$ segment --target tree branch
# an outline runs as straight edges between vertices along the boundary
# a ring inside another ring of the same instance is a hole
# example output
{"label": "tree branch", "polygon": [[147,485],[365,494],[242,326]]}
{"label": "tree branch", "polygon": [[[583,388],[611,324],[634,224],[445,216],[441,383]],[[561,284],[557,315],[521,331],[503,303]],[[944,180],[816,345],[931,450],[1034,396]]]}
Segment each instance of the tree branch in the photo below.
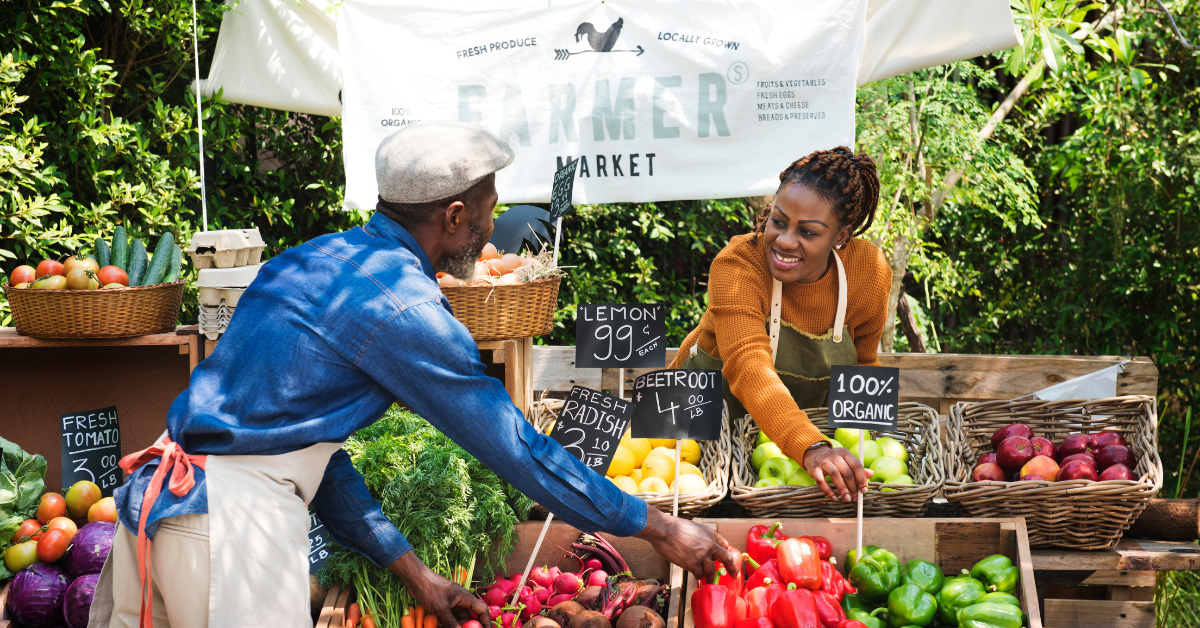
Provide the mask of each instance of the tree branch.
{"label": "tree branch", "polygon": [[1190,43],[1181,33],[1177,26],[1173,16],[1169,10],[1161,0],[1155,0],[1156,2],[1167,16],[1171,27],[1179,41],[1185,48],[1192,50],[1200,49],[1199,47]]}

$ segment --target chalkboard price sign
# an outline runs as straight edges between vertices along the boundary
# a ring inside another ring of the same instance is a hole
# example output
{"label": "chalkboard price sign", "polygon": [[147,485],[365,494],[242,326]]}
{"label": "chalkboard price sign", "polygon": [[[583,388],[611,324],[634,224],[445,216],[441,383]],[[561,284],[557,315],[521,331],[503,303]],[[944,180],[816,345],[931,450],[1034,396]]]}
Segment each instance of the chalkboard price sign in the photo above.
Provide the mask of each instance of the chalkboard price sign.
{"label": "chalkboard price sign", "polygon": [[578,306],[576,329],[576,368],[656,368],[664,365],[666,348],[665,333],[665,309],[663,305],[620,304],[587,304]]}
{"label": "chalkboard price sign", "polygon": [[660,370],[639,376],[635,381],[633,399],[638,404],[633,417],[632,438],[692,439],[697,440],[716,440],[720,437],[723,403],[722,393],[723,381],[720,371],[712,370]]}
{"label": "chalkboard price sign", "polygon": [[579,160],[577,158],[556,171],[553,179],[550,209],[550,220],[554,221],[566,215],[570,210],[572,206],[573,184]]}
{"label": "chalkboard price sign", "polygon": [[888,367],[833,365],[831,371],[830,387],[828,396],[829,408],[828,420],[832,426],[873,430],[894,429],[897,425],[899,381],[899,369]]}
{"label": "chalkboard price sign", "polygon": [[62,482],[65,490],[79,481],[86,480],[96,484],[104,497],[110,496],[124,482],[118,464],[121,457],[120,430],[116,406],[84,412],[62,414],[60,419],[61,439]]}
{"label": "chalkboard price sign", "polygon": [[604,475],[612,460],[619,442],[630,422],[634,409],[634,403],[584,387],[576,386],[569,393],[550,436],[589,467]]}
{"label": "chalkboard price sign", "polygon": [[327,531],[320,519],[315,513],[310,512],[309,547],[308,559],[310,575],[316,574],[330,555],[328,547]]}

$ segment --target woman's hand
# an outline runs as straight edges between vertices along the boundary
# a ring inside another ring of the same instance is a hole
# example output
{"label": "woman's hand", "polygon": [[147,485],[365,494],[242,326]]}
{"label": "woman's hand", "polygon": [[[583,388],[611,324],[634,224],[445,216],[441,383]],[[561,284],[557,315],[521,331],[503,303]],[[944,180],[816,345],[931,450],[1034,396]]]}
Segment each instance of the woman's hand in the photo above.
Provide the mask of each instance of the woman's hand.
{"label": "woman's hand", "polygon": [[464,588],[430,570],[416,555],[415,551],[408,551],[389,566],[389,570],[404,582],[410,595],[430,614],[437,616],[441,628],[459,628],[460,623],[470,618],[468,612],[476,614],[481,624],[488,625],[490,621],[487,605]]}
{"label": "woman's hand", "polygon": [[[839,493],[846,502],[853,501],[852,494],[859,492],[866,493],[868,478],[874,475],[873,471],[864,468],[860,460],[845,448],[820,447],[808,450],[804,456],[803,466],[822,490],[830,499],[837,501]],[[828,474],[835,485],[837,494],[825,479]]]}

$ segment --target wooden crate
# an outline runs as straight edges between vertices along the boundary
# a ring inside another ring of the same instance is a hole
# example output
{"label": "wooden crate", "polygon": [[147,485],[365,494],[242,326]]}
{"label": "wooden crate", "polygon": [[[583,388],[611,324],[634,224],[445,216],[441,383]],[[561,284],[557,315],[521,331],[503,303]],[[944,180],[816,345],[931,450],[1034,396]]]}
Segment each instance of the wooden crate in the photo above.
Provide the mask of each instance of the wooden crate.
{"label": "wooden crate", "polygon": [[[970,568],[980,559],[997,553],[1006,555],[1020,568],[1021,576],[1015,595],[1021,599],[1023,609],[1029,617],[1028,628],[1042,628],[1042,623],[1024,519],[901,519],[869,518],[864,520],[863,545],[874,544],[894,552],[901,563],[919,558],[935,563],[947,574],[955,574]],[[785,534],[823,536],[830,540],[841,571],[846,553],[856,545],[856,519],[780,519]],[[747,533],[753,525],[773,522],[777,520],[731,519],[696,519],[701,523],[709,525],[736,547],[744,548]],[[696,588],[696,579],[689,573],[683,611],[683,628],[695,628],[691,613],[691,596]]]}
{"label": "wooden crate", "polygon": [[[682,569],[669,563],[655,552],[649,542],[631,537],[618,537],[602,534],[621,553],[635,576],[642,579],[653,579],[670,586],[673,592],[665,621],[667,628],[679,628],[684,576]],[[570,546],[580,535],[582,531],[556,520],[551,523],[534,565],[553,565],[570,550]],[[544,522],[540,521],[527,521],[517,525],[518,541],[514,551],[506,558],[504,571],[509,574],[524,570]],[[345,625],[345,609],[351,600],[351,592],[346,588],[335,585],[330,588],[315,628],[331,628]]]}

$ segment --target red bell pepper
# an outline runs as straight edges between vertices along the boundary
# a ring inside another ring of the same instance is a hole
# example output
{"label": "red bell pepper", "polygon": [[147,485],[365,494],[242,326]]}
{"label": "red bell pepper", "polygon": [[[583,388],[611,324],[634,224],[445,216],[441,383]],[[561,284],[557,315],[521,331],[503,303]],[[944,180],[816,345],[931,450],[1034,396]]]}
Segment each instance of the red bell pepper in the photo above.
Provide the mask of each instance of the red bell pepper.
{"label": "red bell pepper", "polygon": [[744,599],[739,597],[735,599],[735,616],[737,621],[739,621],[747,618],[747,604]]}
{"label": "red bell pepper", "polygon": [[791,538],[781,543],[777,551],[777,558],[781,574],[788,583],[792,583],[803,589],[815,590],[821,588],[821,574],[820,561],[816,546],[809,538]]}
{"label": "red bell pepper", "polygon": [[821,561],[828,561],[832,553],[832,544],[826,537],[818,536],[807,536],[801,538],[807,538],[813,541],[817,548]]}
{"label": "red bell pepper", "polygon": [[853,586],[845,576],[842,576],[839,572],[839,574],[843,596],[845,595],[857,593],[857,589]]}
{"label": "red bell pepper", "polygon": [[777,628],[823,628],[812,591],[805,589],[789,589],[778,598],[771,608],[770,619]]}
{"label": "red bell pepper", "polygon": [[814,600],[821,623],[824,628],[836,628],[837,624],[846,619],[845,613],[838,602],[832,595],[823,590],[813,591]]}
{"label": "red bell pepper", "polygon": [[772,584],[772,585],[751,589],[746,592],[745,599],[747,606],[747,618],[762,617],[768,617],[770,614],[770,609],[779,596],[783,594],[786,590],[784,586],[780,584]]}
{"label": "red bell pepper", "polygon": [[850,620],[848,619],[838,623],[836,628],[868,628],[865,624],[860,621],[856,620]]}
{"label": "red bell pepper", "polygon": [[831,563],[824,561],[820,561],[821,581],[821,590],[827,592],[840,602],[844,594],[841,586],[842,576]]}
{"label": "red bell pepper", "polygon": [[737,619],[736,601],[739,597],[726,587],[716,584],[718,575],[714,574],[711,584],[700,587],[692,596],[692,610],[695,626],[699,628],[732,628]]}
{"label": "red bell pepper", "polygon": [[729,575],[729,570],[718,560],[715,564],[718,576],[717,584],[725,587],[733,591],[736,595],[741,596],[744,586],[744,578],[742,572],[739,571],[736,577]]}
{"label": "red bell pepper", "polygon": [[740,620],[735,623],[733,628],[775,628],[773,623],[766,617],[754,617]]}
{"label": "red bell pepper", "polygon": [[746,551],[755,562],[761,564],[776,557],[776,549],[779,543],[789,538],[779,530],[781,523],[777,522],[771,526],[759,525],[751,527],[747,535]]}
{"label": "red bell pepper", "polygon": [[[760,565],[754,564],[755,569],[753,573],[746,581],[744,590],[748,590],[772,584],[786,585],[778,568],[778,563],[776,559],[772,559]],[[744,554],[743,558],[753,561]]]}

